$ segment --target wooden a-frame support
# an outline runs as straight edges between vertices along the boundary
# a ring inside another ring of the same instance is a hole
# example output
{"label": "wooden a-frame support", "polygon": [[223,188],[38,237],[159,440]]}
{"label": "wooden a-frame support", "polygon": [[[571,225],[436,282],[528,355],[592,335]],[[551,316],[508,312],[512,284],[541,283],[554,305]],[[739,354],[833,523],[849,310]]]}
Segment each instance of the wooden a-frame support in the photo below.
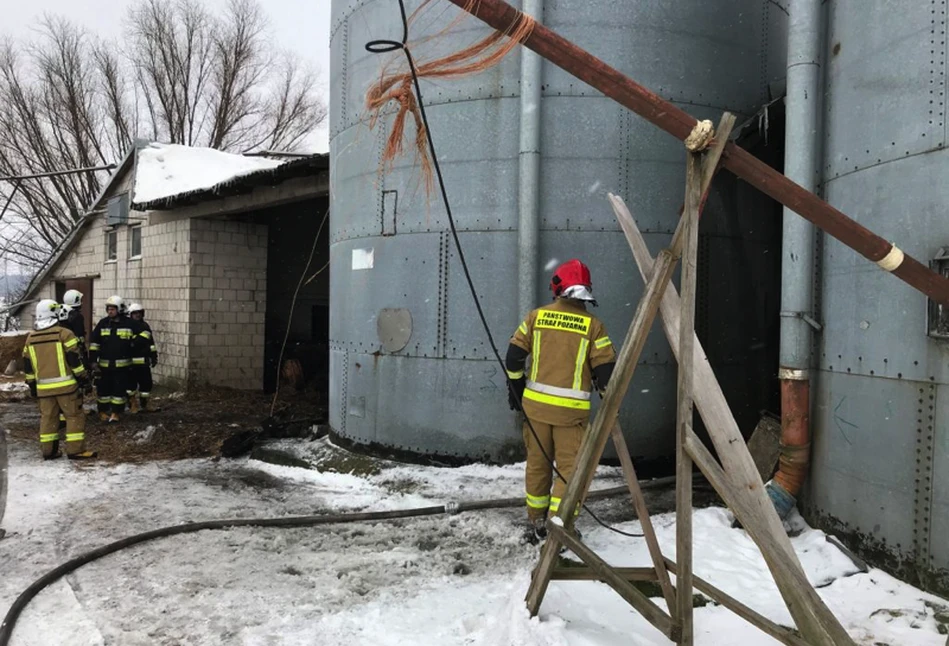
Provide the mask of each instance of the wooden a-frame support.
{"label": "wooden a-frame support", "polygon": [[[670,246],[653,259],[634,221],[621,198],[610,194],[611,204],[633,252],[646,286],[619,354],[611,381],[595,418],[586,433],[557,516],[547,520],[548,534],[525,601],[532,616],[536,616],[551,580],[599,580],[609,585],[648,621],[677,644],[693,644],[692,591],[696,588],[781,642],[793,646],[854,644],[851,638],[827,608],[808,581],[764,489],[752,459],[694,331],[698,217],[735,121],[734,115],[724,113],[713,143],[705,152],[687,152],[686,197],[683,213]],[[677,563],[662,555],[626,444],[617,423],[618,410],[628,388],[653,321],[660,310],[666,335],[679,362],[676,438],[677,472]],[[694,461],[760,548],[777,585],[801,633],[781,627],[692,574],[692,470]],[[612,437],[653,564],[653,568],[612,568],[578,539],[573,530],[576,509],[586,496],[608,438]],[[721,462],[700,442],[692,430],[693,399],[708,428]],[[668,614],[631,584],[630,580],[654,580],[662,588]],[[584,563],[586,568],[557,568],[560,546],[568,546]],[[681,299],[670,284],[676,262],[681,255],[683,262]],[[673,588],[668,571],[677,575]]]}

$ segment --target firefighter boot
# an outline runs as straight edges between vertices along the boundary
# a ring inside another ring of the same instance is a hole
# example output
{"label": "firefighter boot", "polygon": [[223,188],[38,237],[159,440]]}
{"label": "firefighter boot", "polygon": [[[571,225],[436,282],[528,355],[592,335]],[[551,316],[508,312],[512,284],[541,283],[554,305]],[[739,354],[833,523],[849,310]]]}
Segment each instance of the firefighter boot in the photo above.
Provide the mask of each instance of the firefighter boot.
{"label": "firefighter boot", "polygon": [[99,420],[103,422],[108,422],[110,418],[110,417],[109,413],[105,412],[100,412],[98,413],[99,417]]}
{"label": "firefighter boot", "polygon": [[43,458],[45,460],[52,460],[61,457],[61,454],[59,450],[59,440],[54,440],[51,444],[52,452],[48,455],[44,455]]}
{"label": "firefighter boot", "polygon": [[130,394],[129,399],[129,412],[132,414],[136,414],[143,410],[143,406],[141,410],[139,404],[139,399],[132,394]]}
{"label": "firefighter boot", "polygon": [[114,412],[107,418],[108,423],[112,424],[115,423],[119,423],[120,419],[118,414]]}
{"label": "firefighter boot", "polygon": [[144,413],[149,412],[149,397],[142,395],[140,398],[140,403],[139,412]]}
{"label": "firefighter boot", "polygon": [[97,458],[97,452],[93,451],[83,451],[83,452],[72,454],[68,454],[67,456],[69,460],[86,460],[93,459]]}
{"label": "firefighter boot", "polygon": [[547,530],[545,525],[546,519],[542,517],[529,519],[523,537],[523,542],[533,545],[543,544],[547,537]]}

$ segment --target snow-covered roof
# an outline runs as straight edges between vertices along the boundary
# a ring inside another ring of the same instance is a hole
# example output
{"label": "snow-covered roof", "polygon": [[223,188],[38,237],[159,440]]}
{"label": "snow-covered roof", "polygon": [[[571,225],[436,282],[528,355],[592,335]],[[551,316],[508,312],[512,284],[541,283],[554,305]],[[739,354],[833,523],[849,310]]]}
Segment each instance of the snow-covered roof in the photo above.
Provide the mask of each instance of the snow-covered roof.
{"label": "snow-covered roof", "polygon": [[293,178],[314,176],[329,171],[329,154],[315,154],[296,158],[289,161],[285,161],[276,166],[262,168],[230,177],[211,186],[199,188],[148,201],[144,201],[137,198],[132,205],[133,210],[140,211],[167,210],[199,203],[232,195],[248,193],[258,186],[274,186]]}
{"label": "snow-covered roof", "polygon": [[252,157],[220,151],[214,149],[171,144],[151,143],[139,151],[134,180],[133,201],[138,204],[146,203],[173,196],[211,187],[218,184],[256,171],[275,168],[286,162],[259,157]]}
{"label": "snow-covered roof", "polygon": [[139,210],[167,209],[215,198],[243,188],[239,183],[251,187],[261,184],[275,185],[292,178],[314,174],[328,169],[329,154],[319,154],[288,160],[276,160],[258,156],[248,156],[204,148],[136,140],[130,148],[87,211],[32,279],[23,299],[11,312],[16,316],[39,287],[45,282],[62,259],[71,252],[86,226],[93,220],[97,210],[111,194],[118,179],[131,168],[134,175],[132,201],[132,208]]}

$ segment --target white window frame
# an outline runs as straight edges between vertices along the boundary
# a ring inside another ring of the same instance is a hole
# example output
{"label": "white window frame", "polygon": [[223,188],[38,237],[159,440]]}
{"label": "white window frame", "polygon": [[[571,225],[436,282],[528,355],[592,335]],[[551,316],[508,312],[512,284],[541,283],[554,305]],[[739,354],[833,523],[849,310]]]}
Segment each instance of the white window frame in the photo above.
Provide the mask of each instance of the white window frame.
{"label": "white window frame", "polygon": [[[105,241],[106,263],[113,263],[117,262],[118,256],[118,230],[114,228],[112,229],[107,229],[106,232]],[[115,238],[114,257],[110,257],[110,241],[113,235]]]}
{"label": "white window frame", "polygon": [[[143,245],[143,241],[142,237],[143,233],[141,224],[128,226],[128,260],[140,260],[142,257]],[[139,235],[139,254],[133,254],[133,241],[134,237],[133,232],[138,229]]]}

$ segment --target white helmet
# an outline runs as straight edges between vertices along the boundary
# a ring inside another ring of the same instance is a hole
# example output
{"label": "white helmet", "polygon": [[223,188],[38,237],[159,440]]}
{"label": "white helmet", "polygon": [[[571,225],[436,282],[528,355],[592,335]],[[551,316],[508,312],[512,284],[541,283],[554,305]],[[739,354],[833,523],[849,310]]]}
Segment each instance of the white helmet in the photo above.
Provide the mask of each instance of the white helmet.
{"label": "white helmet", "polygon": [[137,311],[142,312],[143,316],[145,311],[143,306],[140,303],[134,302],[128,307],[128,314],[132,315],[131,314]]}
{"label": "white helmet", "polygon": [[34,320],[34,329],[39,330],[47,329],[58,323],[61,307],[58,303],[51,299],[42,299],[36,306]]}
{"label": "white helmet", "polygon": [[112,306],[116,307],[119,313],[125,313],[125,304],[123,299],[118,295],[113,295],[108,298],[106,302],[106,308],[108,311],[108,307]]}
{"label": "white helmet", "polygon": [[80,307],[82,303],[83,294],[77,290],[71,289],[66,291],[63,300],[63,305],[72,308]]}

